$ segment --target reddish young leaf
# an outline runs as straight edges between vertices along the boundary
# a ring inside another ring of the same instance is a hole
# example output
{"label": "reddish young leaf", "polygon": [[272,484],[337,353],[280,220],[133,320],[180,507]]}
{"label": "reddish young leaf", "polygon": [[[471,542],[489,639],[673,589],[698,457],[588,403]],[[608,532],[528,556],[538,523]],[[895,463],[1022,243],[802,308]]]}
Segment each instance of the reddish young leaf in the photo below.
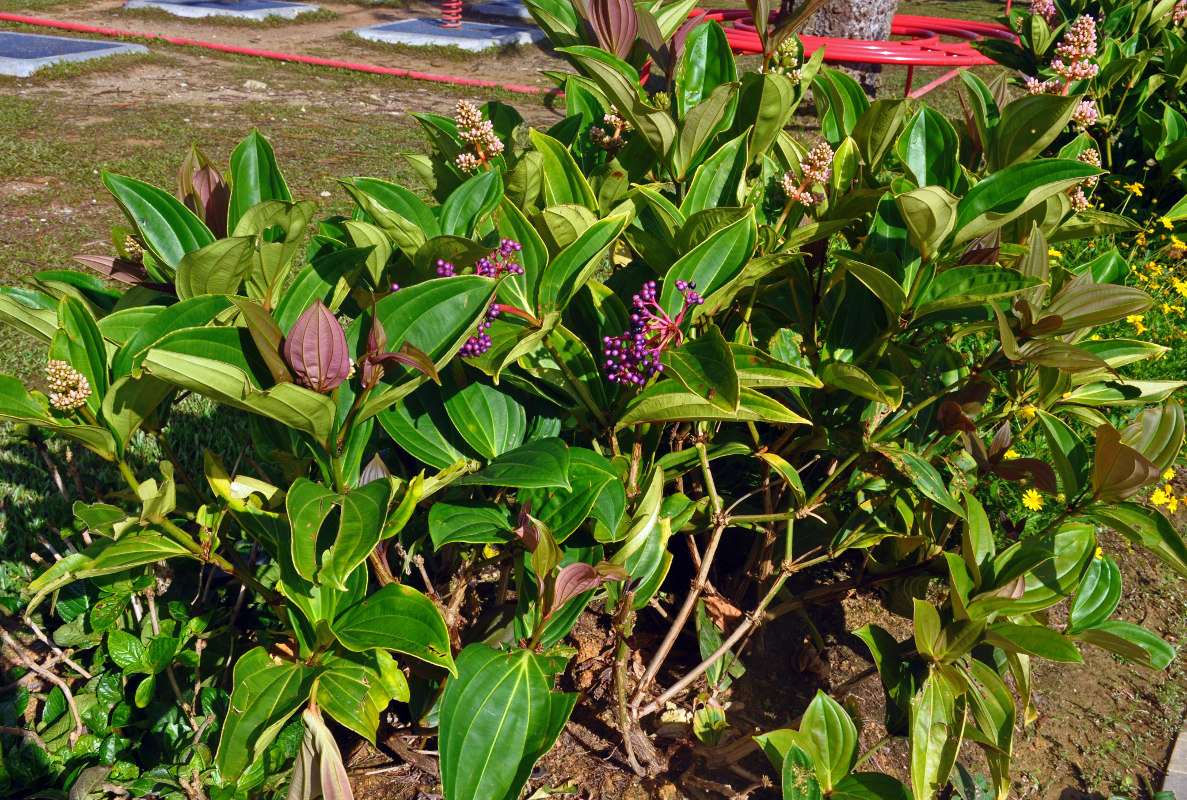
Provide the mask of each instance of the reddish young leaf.
{"label": "reddish young leaf", "polygon": [[149,277],[143,266],[139,263],[125,260],[117,257],[94,255],[76,255],[73,259],[113,279],[126,284],[136,285],[148,281]]}
{"label": "reddish young leaf", "polygon": [[561,569],[554,584],[553,601],[546,617],[563,606],[566,602],[583,593],[597,588],[609,581],[625,579],[629,575],[620,567],[603,562],[596,567],[583,562],[576,562]]}
{"label": "reddish young leaf", "polygon": [[351,372],[352,362],[348,352],[348,345],[341,326],[331,311],[319,299],[296,320],[284,342],[284,355],[296,378],[297,383],[320,393],[329,392],[347,380]]}
{"label": "reddish young leaf", "polygon": [[1095,455],[1091,476],[1094,498],[1108,503],[1127,499],[1158,480],[1160,472],[1157,466],[1136,450],[1121,442],[1120,433],[1109,424],[1098,426]]}

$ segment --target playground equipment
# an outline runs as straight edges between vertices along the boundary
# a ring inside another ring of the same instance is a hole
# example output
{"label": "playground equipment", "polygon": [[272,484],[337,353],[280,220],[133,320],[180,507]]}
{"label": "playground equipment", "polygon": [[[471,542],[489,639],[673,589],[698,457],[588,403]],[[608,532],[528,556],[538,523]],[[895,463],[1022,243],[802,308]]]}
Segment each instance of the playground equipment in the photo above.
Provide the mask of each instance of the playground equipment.
{"label": "playground equipment", "polygon": [[[807,57],[822,47],[825,52],[824,61],[835,63],[868,63],[907,66],[905,96],[921,96],[955,76],[961,67],[992,65],[996,63],[975,50],[969,42],[988,37],[1017,41],[1017,37],[1001,24],[899,14],[894,17],[891,29],[891,36],[909,36],[911,39],[882,41],[829,38],[805,35],[801,36]],[[703,18],[718,21],[723,27],[732,49],[738,54],[762,54],[757,29],[747,10],[719,9],[708,11]],[[951,67],[950,72],[912,92],[915,67]],[[961,41],[943,42],[941,37],[955,38]]]}

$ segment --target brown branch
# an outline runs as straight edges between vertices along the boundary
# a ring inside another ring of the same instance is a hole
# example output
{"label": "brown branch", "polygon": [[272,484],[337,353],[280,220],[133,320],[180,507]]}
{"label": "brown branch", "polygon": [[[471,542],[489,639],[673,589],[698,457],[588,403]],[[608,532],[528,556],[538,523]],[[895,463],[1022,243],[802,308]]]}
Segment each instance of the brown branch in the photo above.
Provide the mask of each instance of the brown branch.
{"label": "brown branch", "polygon": [[70,688],[63,679],[36,663],[34,657],[2,628],[0,628],[0,638],[17,656],[29,669],[58,686],[62,691],[75,722],[75,728],[70,735],[69,743],[72,748],[85,731],[78,708]]}
{"label": "brown branch", "polygon": [[44,750],[48,749],[45,743],[35,731],[18,728],[4,726],[0,726],[0,735],[12,735],[21,737],[32,742]]}

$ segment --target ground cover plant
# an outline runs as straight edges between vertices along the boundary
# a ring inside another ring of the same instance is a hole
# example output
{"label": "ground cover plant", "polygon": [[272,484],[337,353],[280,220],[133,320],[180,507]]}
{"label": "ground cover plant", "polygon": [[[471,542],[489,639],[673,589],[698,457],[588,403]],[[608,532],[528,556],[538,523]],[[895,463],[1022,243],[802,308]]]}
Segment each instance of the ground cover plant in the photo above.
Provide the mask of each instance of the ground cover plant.
{"label": "ground cover plant", "polygon": [[[338,742],[345,730],[371,740],[389,708],[406,729],[435,737],[445,797],[516,797],[580,698],[556,686],[574,660],[565,638],[587,609],[607,620],[605,688],[630,766],[644,775],[664,767],[647,731],[671,701],[691,716],[691,734],[726,759],[731,746],[726,695],[758,626],[855,591],[879,591],[889,609],[912,620],[914,635],[901,642],[876,625],[860,629],[887,694],[887,734],[910,741],[910,787],[869,768],[844,698],[820,694],[797,722],[757,739],[781,775],[783,796],[929,797],[967,776],[952,772],[962,742],[983,750],[990,794],[1007,795],[1015,730],[1031,720],[1032,658],[1077,661],[1081,644],[1158,669],[1174,654],[1157,636],[1113,615],[1121,591],[1117,554],[1098,549],[1097,529],[1106,525],[1186,573],[1187,549],[1160,511],[1133,500],[1172,471],[1185,428],[1173,377],[1134,374],[1166,351],[1127,334],[1156,301],[1109,257],[1070,260],[1060,253],[1137,229],[1121,214],[1074,206],[1106,182],[1085,138],[1065,133],[1082,97],[1044,95],[1008,102],[1003,85],[963,76],[969,117],[956,125],[924,105],[868,100],[847,76],[803,59],[794,36],[772,45],[770,71],[738,74],[720,28],[711,23],[652,42],[670,66],[644,94],[633,66],[587,44],[564,50],[580,74],[565,77],[566,120],[531,132],[506,103],[460,104],[452,117],[418,114],[432,154],[406,156],[428,194],[377,178],[343,178],[353,213],[315,221],[310,202],[294,201],[267,141],[253,132],[218,166],[196,149],[181,154],[177,195],[119,174],[102,177],[128,218],[113,231],[113,255],[86,263],[126,285],[118,292],[84,272],[44,272],[0,296],[0,315],[42,343],[47,369],[40,389],[2,378],[0,414],[113,465],[76,503],[75,552],[35,576],[6,606],[70,653],[43,667],[8,633],[4,643],[54,690],[5,707],[4,776],[17,791],[49,781],[82,797],[108,783],[169,796],[349,795]],[[176,415],[198,396],[219,406],[246,441],[197,465],[175,457]],[[798,142],[783,129],[810,85],[822,120],[819,140]],[[661,590],[677,593],[663,634],[650,642],[636,636]],[[703,663],[669,664],[678,637],[695,631]],[[1014,493],[1035,513],[1028,521],[1001,517],[1002,495]],[[687,589],[671,571],[681,544],[694,564]],[[160,448],[159,464],[129,457],[145,438]],[[1066,625],[1047,612],[1071,598]]]}

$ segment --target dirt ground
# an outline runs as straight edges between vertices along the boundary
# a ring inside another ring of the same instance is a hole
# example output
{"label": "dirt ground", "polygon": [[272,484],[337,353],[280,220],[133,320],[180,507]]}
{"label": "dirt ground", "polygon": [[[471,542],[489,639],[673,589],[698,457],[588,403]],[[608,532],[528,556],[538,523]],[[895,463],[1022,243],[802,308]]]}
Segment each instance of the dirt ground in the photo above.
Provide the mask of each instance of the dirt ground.
{"label": "dirt ground", "polygon": [[[54,70],[30,79],[0,79],[0,281],[7,286],[35,269],[66,267],[73,252],[106,252],[107,229],[120,219],[97,179],[100,166],[170,187],[186,145],[195,140],[224,163],[231,148],[255,124],[270,138],[296,196],[317,198],[326,214],[345,209],[335,180],[348,175],[369,174],[413,181],[395,153],[422,147],[410,110],[448,113],[458,98],[497,94],[217,54],[155,43],[152,57],[110,59],[107,64]],[[1187,695],[1187,667],[1177,661],[1160,674],[1129,666],[1102,651],[1085,647],[1083,665],[1040,664],[1036,672],[1038,721],[1015,738],[1014,797],[1029,800],[1102,800],[1115,791],[1146,799],[1159,788],[1170,745],[1183,720]],[[594,800],[661,798],[778,797],[768,763],[756,752],[718,769],[705,768],[706,753],[668,726],[656,740],[669,768],[655,778],[637,779],[625,765],[608,698],[598,618],[587,614],[575,635],[579,667],[564,680],[591,695],[533,776],[532,789],[574,787],[571,795]],[[118,0],[74,1],[39,6],[37,15],[121,29],[542,87],[553,85],[538,69],[565,69],[565,63],[540,46],[478,56],[375,46],[345,35],[355,27],[435,12],[435,6],[320,3],[338,16],[269,26],[166,19],[122,10]],[[749,669],[728,694],[730,724],[722,745],[796,719],[818,688],[837,688],[871,666],[863,645],[847,632],[874,621],[903,639],[910,625],[885,610],[876,594],[859,594],[833,606],[809,609],[809,618],[825,640],[824,653],[804,649],[811,628],[792,614],[764,627],[741,658]],[[1126,588],[1117,618],[1144,624],[1175,644],[1187,636],[1187,583],[1117,537],[1106,534],[1101,544],[1121,565]],[[440,797],[431,777],[382,750],[354,746],[351,765],[357,796],[369,800]],[[865,724],[861,742],[866,748],[881,738],[882,693],[876,679],[866,679],[849,691]],[[533,125],[548,125],[564,116],[549,100],[501,93]],[[906,742],[893,742],[871,757],[871,766],[907,778]],[[22,371],[18,341],[0,337],[0,372]],[[671,660],[677,669],[698,659],[690,636],[680,642]],[[643,615],[638,646],[653,646],[658,619]],[[974,749],[966,746],[969,769],[984,771]],[[913,3],[940,14],[939,2]],[[0,22],[0,29],[29,29]],[[678,675],[660,675],[665,686]]]}

